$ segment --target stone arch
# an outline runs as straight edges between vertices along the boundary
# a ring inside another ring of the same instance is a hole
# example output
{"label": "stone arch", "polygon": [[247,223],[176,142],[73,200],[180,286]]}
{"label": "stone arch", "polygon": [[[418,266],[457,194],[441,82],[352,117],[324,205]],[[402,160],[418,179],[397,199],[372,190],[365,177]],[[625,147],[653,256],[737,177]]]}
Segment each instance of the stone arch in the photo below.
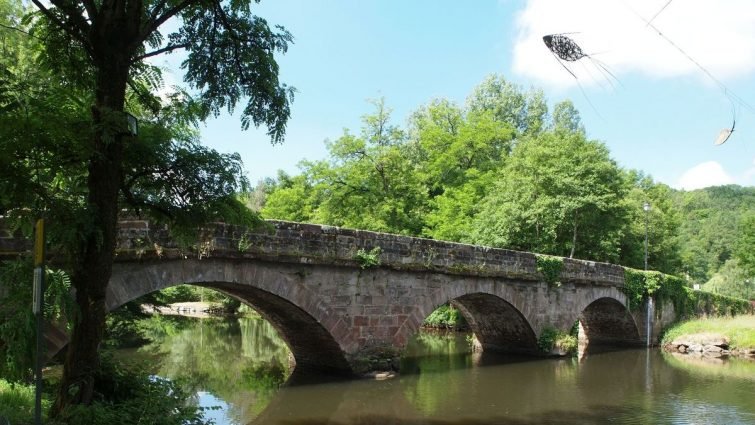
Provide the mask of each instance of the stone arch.
{"label": "stone arch", "polygon": [[291,350],[296,362],[296,374],[300,376],[310,374],[348,375],[352,373],[337,336],[348,331],[347,324],[341,319],[314,293],[303,284],[309,272],[306,265],[297,265],[256,261],[239,261],[216,259],[185,259],[172,261],[115,263],[107,297],[107,305],[110,310],[148,293],[179,284],[190,284],[215,289],[233,296],[250,305],[274,326]]}
{"label": "stone arch", "polygon": [[634,318],[625,305],[613,297],[601,297],[594,300],[582,309],[578,317],[580,329],[580,344],[589,346],[637,346],[642,345],[639,330]]}
{"label": "stone arch", "polygon": [[497,280],[492,278],[471,277],[467,278],[461,277],[451,284],[434,285],[433,278],[443,281],[441,277],[428,276],[428,287],[433,288],[418,303],[413,313],[399,331],[396,340],[404,344],[419,328],[426,317],[439,306],[447,302],[452,302],[462,313],[477,337],[480,347],[484,351],[511,353],[537,353],[536,334],[531,322],[523,311],[526,301],[522,296],[523,291],[517,285],[523,285],[532,287],[530,283]]}
{"label": "stone arch", "polygon": [[470,293],[454,299],[452,303],[463,313],[476,337],[482,351],[487,351],[503,353],[518,353],[533,354],[537,352],[537,338],[533,329],[525,317],[514,305],[495,295],[484,293]]}

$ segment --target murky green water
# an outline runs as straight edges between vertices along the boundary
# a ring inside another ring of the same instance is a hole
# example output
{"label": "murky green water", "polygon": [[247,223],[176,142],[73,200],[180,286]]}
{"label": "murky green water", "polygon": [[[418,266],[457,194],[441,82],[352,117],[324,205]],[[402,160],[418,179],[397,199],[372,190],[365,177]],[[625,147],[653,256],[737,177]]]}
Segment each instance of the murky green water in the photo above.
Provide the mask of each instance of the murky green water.
{"label": "murky green water", "polygon": [[545,359],[507,358],[470,353],[464,336],[418,335],[407,351],[400,377],[384,381],[365,380],[293,386],[282,385],[290,372],[288,350],[270,325],[261,319],[242,318],[235,320],[197,320],[159,334],[159,341],[129,356],[153,358],[156,374],[181,381],[196,394],[199,405],[216,408],[205,413],[219,424],[366,424],[435,425],[466,424],[478,425],[566,423],[669,424],[755,424],[755,362],[739,361],[718,365],[707,363],[693,364],[662,354],[656,350],[633,350],[590,355],[579,359]]}

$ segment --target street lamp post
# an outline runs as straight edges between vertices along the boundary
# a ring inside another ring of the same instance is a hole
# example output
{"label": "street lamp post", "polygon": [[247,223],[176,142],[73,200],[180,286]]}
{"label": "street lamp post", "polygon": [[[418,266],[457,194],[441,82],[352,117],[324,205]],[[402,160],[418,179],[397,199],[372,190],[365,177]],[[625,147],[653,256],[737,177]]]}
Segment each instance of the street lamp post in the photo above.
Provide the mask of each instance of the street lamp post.
{"label": "street lamp post", "polygon": [[[653,299],[651,295],[649,295],[647,300],[646,313],[646,336],[647,346],[651,347],[653,343],[652,338],[652,330],[653,326],[652,322],[653,316]],[[643,205],[643,209],[645,212],[645,232],[644,255],[644,270],[648,271],[648,217],[650,209],[650,204],[646,200]]]}
{"label": "street lamp post", "polygon": [[643,205],[643,209],[645,212],[645,231],[644,254],[644,270],[647,271],[648,269],[648,217],[651,206],[646,200]]}

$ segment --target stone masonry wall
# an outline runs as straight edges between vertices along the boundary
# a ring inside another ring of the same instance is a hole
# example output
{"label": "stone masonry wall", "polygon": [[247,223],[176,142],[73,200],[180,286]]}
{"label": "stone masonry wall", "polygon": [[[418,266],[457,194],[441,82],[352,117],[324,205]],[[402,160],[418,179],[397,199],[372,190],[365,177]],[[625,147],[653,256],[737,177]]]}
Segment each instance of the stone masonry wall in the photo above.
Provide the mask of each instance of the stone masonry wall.
{"label": "stone masonry wall", "polygon": [[[380,266],[398,270],[429,271],[468,276],[501,277],[509,279],[539,281],[543,278],[536,269],[536,255],[531,253],[351,229],[330,226],[279,221],[267,221],[265,225],[252,229],[220,223],[215,223],[199,231],[199,241],[194,248],[181,248],[178,242],[172,238],[165,226],[155,227],[143,220],[120,221],[117,262],[154,257],[183,258],[188,256],[209,257],[217,256],[260,259],[281,262],[343,266],[359,266],[361,262],[355,257],[360,249],[367,251],[380,246]],[[565,258],[560,280],[566,283],[623,286],[624,272],[621,266]]]}

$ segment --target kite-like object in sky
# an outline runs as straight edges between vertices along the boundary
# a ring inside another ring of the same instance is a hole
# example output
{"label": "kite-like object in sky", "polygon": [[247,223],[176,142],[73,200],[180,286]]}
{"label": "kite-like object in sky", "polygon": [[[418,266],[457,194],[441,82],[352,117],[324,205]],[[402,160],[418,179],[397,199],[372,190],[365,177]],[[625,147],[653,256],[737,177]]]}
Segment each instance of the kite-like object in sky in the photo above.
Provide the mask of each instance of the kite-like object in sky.
{"label": "kite-like object in sky", "polygon": [[564,34],[550,34],[542,37],[545,44],[558,60],[561,65],[577,80],[577,76],[561,61],[571,62],[575,62],[585,58],[589,59],[607,79],[612,86],[611,80],[608,76],[612,77],[614,81],[619,81],[612,72],[600,61],[585,53],[577,43],[572,39]]}
{"label": "kite-like object in sky", "polygon": [[562,60],[569,61],[576,61],[588,56],[582,50],[579,45],[577,45],[575,41],[563,34],[552,34],[543,36],[543,40],[547,47]]}
{"label": "kite-like object in sky", "polygon": [[726,128],[722,129],[719,134],[714,143],[715,146],[721,145],[727,141],[730,137],[734,130],[736,122],[735,118],[732,125],[730,129]]}

